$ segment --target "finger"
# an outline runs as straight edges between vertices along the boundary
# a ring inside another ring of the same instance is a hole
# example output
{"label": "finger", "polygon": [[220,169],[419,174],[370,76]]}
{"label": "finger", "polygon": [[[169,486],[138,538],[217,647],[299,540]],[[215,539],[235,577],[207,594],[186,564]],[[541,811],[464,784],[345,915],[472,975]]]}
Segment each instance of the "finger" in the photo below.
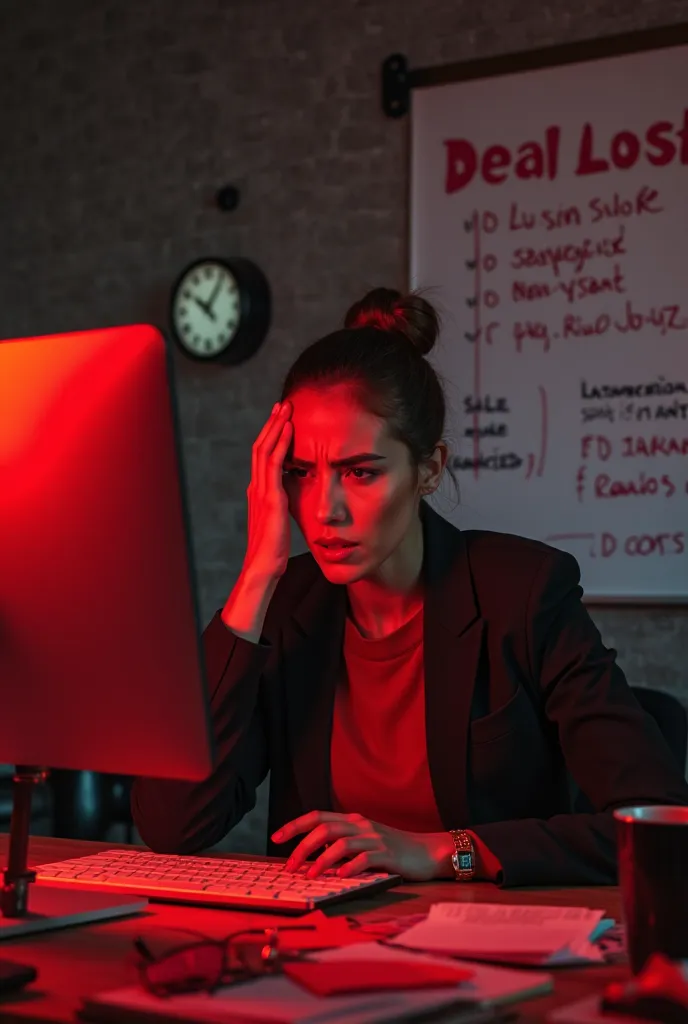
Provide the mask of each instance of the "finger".
{"label": "finger", "polygon": [[337,871],[337,875],[341,877],[349,877],[371,869],[384,870],[388,870],[388,852],[385,850],[369,850],[364,852],[360,853],[351,860],[341,866]]}
{"label": "finger", "polygon": [[287,867],[291,870],[298,870],[311,854],[326,844],[342,837],[359,834],[360,830],[353,824],[346,822],[328,822],[318,826],[299,843],[292,853],[287,863]]}
{"label": "finger", "polygon": [[252,479],[255,483],[260,493],[264,493],[265,480],[264,476],[265,458],[272,450],[281,430],[282,424],[291,413],[291,406],[289,402],[277,403],[260,433],[254,443],[252,450]]}
{"label": "finger", "polygon": [[348,816],[335,812],[311,811],[287,823],[272,835],[272,840],[277,843],[285,842],[300,834],[311,831],[319,824],[330,821],[343,821],[348,820]]}
{"label": "finger", "polygon": [[274,404],[269,416],[255,440],[252,447],[252,480],[257,481],[257,462],[258,452],[261,444],[274,422],[280,407],[280,402]]}
{"label": "finger", "polygon": [[270,474],[270,465],[277,445],[282,435],[283,429],[291,414],[291,405],[287,402],[283,402],[278,410],[270,429],[261,443],[258,450],[257,466],[259,486],[262,494],[266,494],[273,484]]}
{"label": "finger", "polygon": [[331,868],[341,860],[350,860],[355,854],[368,850],[379,850],[379,839],[375,836],[368,836],[354,835],[338,839],[329,846],[309,867],[306,874],[309,878],[314,877]]}
{"label": "finger", "polygon": [[296,847],[289,858],[286,866],[291,870],[298,870],[310,856],[322,847],[341,837],[355,834],[359,831],[349,823],[343,822],[327,822],[318,826],[301,841]]}
{"label": "finger", "polygon": [[272,452],[267,460],[266,471],[266,484],[268,488],[274,489],[283,487],[282,478],[285,457],[287,453],[293,434],[293,427],[290,420],[286,420],[282,426],[282,432],[278,439]]}
{"label": "finger", "polygon": [[254,442],[254,447],[259,447],[276,421],[283,403],[277,401],[273,406],[269,415]]}

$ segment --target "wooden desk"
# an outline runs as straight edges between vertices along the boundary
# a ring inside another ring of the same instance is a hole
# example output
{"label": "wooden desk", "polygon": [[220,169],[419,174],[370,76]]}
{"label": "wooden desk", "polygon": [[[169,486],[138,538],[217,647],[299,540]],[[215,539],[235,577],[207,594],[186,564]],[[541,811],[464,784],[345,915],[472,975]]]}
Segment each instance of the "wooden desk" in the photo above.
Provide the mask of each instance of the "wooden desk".
{"label": "wooden desk", "polygon": [[[86,927],[80,927],[0,943],[0,957],[38,966],[39,978],[20,999],[0,1000],[0,1020],[5,1024],[72,1021],[84,995],[132,983],[137,977],[132,955],[133,937],[158,928],[192,928],[218,938],[246,925],[274,920],[271,915],[156,904],[144,915]],[[488,883],[458,885],[452,881],[405,885],[379,895],[333,907],[329,913],[352,913],[370,920],[420,913],[435,902],[452,900],[515,903],[549,903],[563,905],[581,905],[603,909],[618,920],[620,915],[619,893],[615,887],[589,888],[501,890]],[[627,977],[628,971],[623,966],[560,969],[555,972],[556,990],[551,995],[519,1004],[521,1022],[546,1021],[549,1010],[601,989],[606,982]],[[30,863],[34,865],[108,849],[116,845],[34,838],[30,847]],[[0,834],[0,866],[6,865],[7,836]]]}

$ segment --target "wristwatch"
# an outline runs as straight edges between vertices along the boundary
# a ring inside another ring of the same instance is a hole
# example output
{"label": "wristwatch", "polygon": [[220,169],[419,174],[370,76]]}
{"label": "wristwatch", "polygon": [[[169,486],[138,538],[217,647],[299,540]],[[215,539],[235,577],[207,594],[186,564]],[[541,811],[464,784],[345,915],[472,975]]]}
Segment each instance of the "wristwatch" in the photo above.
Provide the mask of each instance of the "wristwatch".
{"label": "wristwatch", "polygon": [[455,851],[452,855],[452,863],[457,881],[471,881],[475,875],[475,852],[474,845],[470,836],[466,830],[450,830],[450,834],[454,843]]}

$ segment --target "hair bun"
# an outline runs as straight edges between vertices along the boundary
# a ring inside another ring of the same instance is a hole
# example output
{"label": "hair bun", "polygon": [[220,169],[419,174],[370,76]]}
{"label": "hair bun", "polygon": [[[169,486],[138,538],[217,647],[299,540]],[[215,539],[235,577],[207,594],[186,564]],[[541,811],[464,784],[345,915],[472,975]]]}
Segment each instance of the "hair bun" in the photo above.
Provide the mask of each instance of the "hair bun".
{"label": "hair bun", "polygon": [[343,325],[347,328],[373,327],[383,331],[400,333],[424,356],[431,351],[438,337],[440,328],[439,317],[434,307],[418,293],[414,292],[404,295],[394,289],[377,288],[370,291],[361,299],[349,308]]}

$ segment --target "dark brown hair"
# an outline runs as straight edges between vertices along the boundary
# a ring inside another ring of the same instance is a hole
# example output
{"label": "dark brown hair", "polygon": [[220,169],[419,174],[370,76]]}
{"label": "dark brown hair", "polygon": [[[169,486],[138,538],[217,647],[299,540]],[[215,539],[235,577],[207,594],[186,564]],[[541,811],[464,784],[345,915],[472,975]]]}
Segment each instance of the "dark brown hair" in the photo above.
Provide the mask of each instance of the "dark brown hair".
{"label": "dark brown hair", "polygon": [[392,435],[406,445],[416,466],[432,455],[444,432],[446,407],[442,385],[434,368],[425,357],[432,349],[439,334],[440,323],[437,312],[429,302],[416,292],[404,296],[396,290],[376,288],[352,305],[345,317],[344,328],[326,336],[308,346],[298,357],[286,376],[282,392],[282,401],[301,387],[318,388],[336,384],[352,384],[364,408],[387,421]]}

